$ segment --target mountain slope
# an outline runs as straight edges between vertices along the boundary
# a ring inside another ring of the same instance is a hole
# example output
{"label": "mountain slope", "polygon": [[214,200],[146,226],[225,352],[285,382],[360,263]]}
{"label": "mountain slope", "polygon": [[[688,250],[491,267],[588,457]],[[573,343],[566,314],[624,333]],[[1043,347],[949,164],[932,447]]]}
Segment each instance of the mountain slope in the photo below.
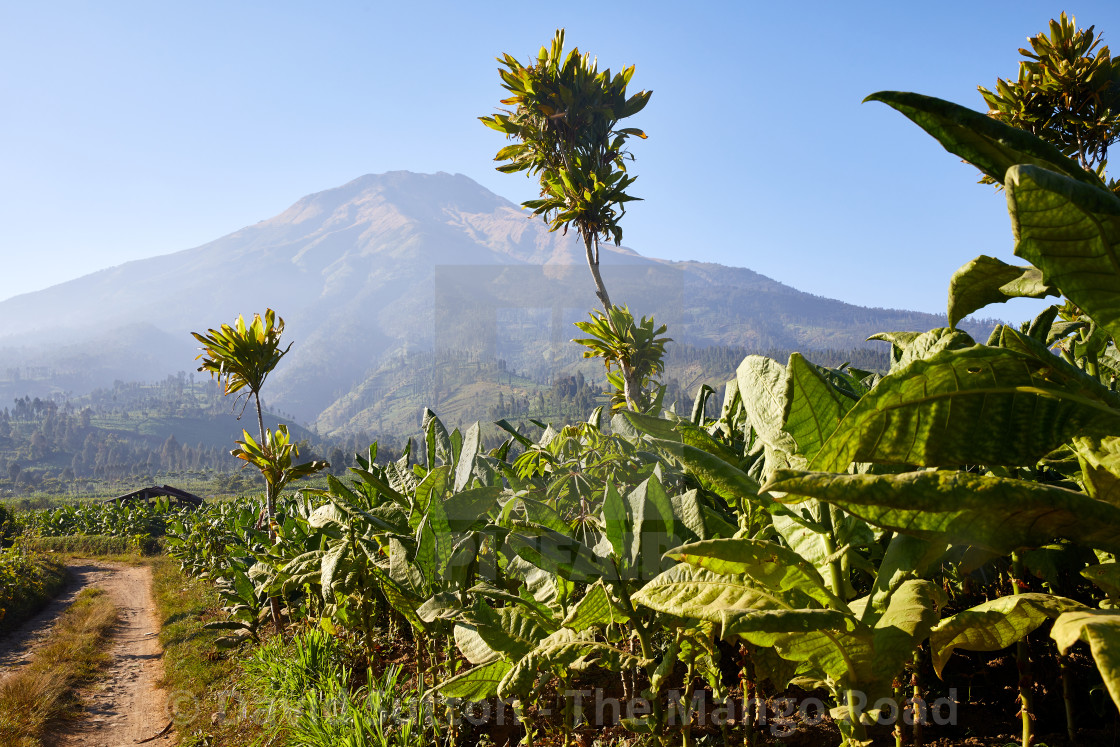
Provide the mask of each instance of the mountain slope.
{"label": "mountain slope", "polygon": [[[570,323],[596,304],[576,236],[549,232],[543,223],[462,175],[395,173],[363,176],[345,185],[304,197],[279,215],[190,250],[128,263],[0,303],[0,357],[17,362],[0,387],[11,386],[21,367],[34,367],[52,387],[78,391],[116,379],[153,379],[194,366],[195,345],[189,334],[272,306],[285,318],[292,350],[270,382],[266,397],[309,422],[331,408],[331,427],[342,427],[355,413],[350,394],[378,372],[393,351],[452,350],[482,359],[502,358],[519,370],[538,373],[559,370],[576,359]],[[896,329],[924,329],[944,323],[944,317],[854,306],[805,294],[745,269],[645,258],[625,248],[603,247],[603,273],[613,298],[642,314],[655,313],[676,340],[764,348],[859,347],[872,332]]]}

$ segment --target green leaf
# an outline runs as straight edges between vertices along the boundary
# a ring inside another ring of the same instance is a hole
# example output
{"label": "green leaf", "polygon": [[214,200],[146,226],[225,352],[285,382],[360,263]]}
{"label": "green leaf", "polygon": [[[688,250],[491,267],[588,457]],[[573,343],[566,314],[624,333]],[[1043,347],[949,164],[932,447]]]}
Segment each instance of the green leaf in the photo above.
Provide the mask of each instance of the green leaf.
{"label": "green leaf", "polygon": [[610,578],[616,574],[592,550],[576,539],[547,528],[534,525],[517,524],[506,540],[518,555],[537,567],[571,581],[591,584],[603,577]]}
{"label": "green leaf", "polygon": [[928,132],[947,150],[975,166],[998,183],[1004,183],[1006,171],[1019,164],[1035,164],[1064,174],[1087,184],[1099,184],[1099,180],[1051,144],[1025,131],[1002,123],[986,115],[943,100],[914,93],[889,91],[882,91],[869,96],[864,100],[882,102],[902,113]]}
{"label": "green leaf", "polygon": [[1043,282],[1041,271],[1034,267],[1015,267],[990,256],[982,255],[962,266],[950,279],[948,307],[949,327],[955,327],[959,321],[974,312],[991,304],[1004,302],[1012,298],[1041,298],[1060,295],[1056,288]]}
{"label": "green leaf", "polygon": [[950,350],[958,350],[973,347],[977,343],[966,333],[948,328],[936,328],[920,334],[908,343],[892,367],[892,372],[904,369],[915,361],[928,359],[943,351]]}
{"label": "green leaf", "polygon": [[336,543],[327,553],[322,556],[321,569],[321,584],[324,597],[333,596],[333,584],[340,565],[349,552],[349,543],[343,540]]}
{"label": "green leaf", "polygon": [[905,582],[926,574],[930,566],[943,555],[949,544],[947,540],[932,542],[908,535],[899,533],[894,535],[886,549],[876,575],[875,581],[861,620],[868,624],[874,625],[886,609],[895,591]]}
{"label": "green leaf", "polygon": [[444,696],[450,698],[461,698],[471,702],[475,702],[496,696],[498,690],[498,685],[513,666],[507,661],[499,659],[483,666],[478,666],[454,676],[434,688]]}
{"label": "green leaf", "polygon": [[479,452],[481,441],[479,424],[476,420],[468,429],[464,436],[456,465],[453,489],[456,493],[466,488],[470,482],[474,467],[475,458]]}
{"label": "green leaf", "polygon": [[628,566],[639,571],[644,578],[654,575],[662,570],[661,556],[676,544],[674,528],[675,522],[671,502],[655,474],[636,486],[627,496],[629,512],[633,522],[633,529],[628,556]]}
{"label": "green leaf", "polygon": [[369,566],[368,570],[377,578],[378,585],[389,604],[395,610],[415,629],[421,631],[427,630],[428,626],[417,614],[418,603],[416,599],[408,593],[390,577],[375,566]]}
{"label": "green leaf", "polygon": [[939,584],[927,580],[914,579],[903,582],[890,596],[886,610],[876,623],[872,639],[874,651],[872,666],[878,680],[889,680],[899,674],[904,663],[912,657],[914,651],[930,632],[939,619],[942,606],[946,603],[946,595]]}
{"label": "green leaf", "polygon": [[1100,393],[1103,388],[1091,385],[1056,362],[1047,362],[1011,349],[979,346],[941,352],[926,360],[918,360],[885,378],[853,407],[810,464],[810,469],[834,472],[846,471],[852,462],[864,462],[946,467],[973,464],[1000,465],[1030,465],[1074,436],[1120,427],[1120,413]]}
{"label": "green leaf", "polygon": [[477,630],[479,636],[491,648],[509,660],[516,661],[524,656],[542,641],[552,632],[520,607],[506,607],[498,610],[495,621],[491,624],[479,623]]}
{"label": "green leaf", "polygon": [[[671,497],[672,509],[675,519],[676,535],[686,543],[699,541],[712,538],[713,533],[705,523],[705,507],[699,502],[699,490],[693,489]],[[727,536],[734,532],[734,527]]]}
{"label": "green leaf", "polygon": [[788,371],[778,362],[763,356],[749,355],[740,363],[736,373],[738,387],[749,422],[762,440],[772,447],[793,454],[797,449],[797,443],[783,428],[789,405]]}
{"label": "green leaf", "polygon": [[593,627],[605,627],[612,624],[620,624],[629,621],[629,615],[612,600],[609,592],[601,580],[588,588],[587,592],[563,622],[563,626],[579,632]]}
{"label": "green leaf", "polygon": [[425,433],[427,463],[426,466],[429,471],[435,469],[437,458],[443,465],[448,465],[453,461],[452,456],[453,450],[449,434],[440,419],[429,409],[425,409],[422,424],[422,429]]}
{"label": "green leaf", "polygon": [[769,503],[769,498],[759,496],[759,483],[741,470],[718,457],[700,449],[677,442],[660,439],[655,439],[651,442],[657,450],[678,460],[687,471],[698,479],[701,484],[732,503],[737,504],[747,497]]}
{"label": "green leaf", "polygon": [[851,614],[831,609],[770,609],[768,610],[726,611],[723,616],[722,633],[724,638],[739,636],[761,646],[774,645],[788,640],[788,634],[803,634],[822,631],[851,633],[859,628]]}
{"label": "green leaf", "polygon": [[[758,618],[761,629],[752,630],[743,622],[736,620],[737,635],[760,648],[773,650],[784,659],[801,663],[797,670],[811,688],[856,689],[864,691],[873,702],[884,688],[875,686],[875,678],[870,669],[870,663],[874,655],[869,631],[856,627],[858,633],[846,632],[854,627],[850,616],[838,615],[834,610],[815,611],[795,610],[785,614],[775,614],[776,619],[771,625],[768,616]],[[794,629],[789,631],[765,629],[767,625],[773,628],[787,627]]]}
{"label": "green leaf", "polygon": [[523,589],[524,596],[518,596],[502,590],[488,584],[483,583],[470,588],[469,593],[487,598],[510,603],[519,606],[541,624],[553,632],[559,627],[554,619],[552,610],[532,597]]}
{"label": "green leaf", "polygon": [[477,626],[469,623],[457,622],[453,629],[453,636],[458,650],[469,663],[476,665],[487,664],[501,658],[501,654],[489,646],[486,642],[478,633]]}
{"label": "green leaf", "polygon": [[1115,338],[1120,337],[1120,199],[1109,191],[1047,170],[1029,166],[1020,166],[1008,170],[1006,185],[1013,229],[1017,242],[1014,253],[1041,269],[1046,283],[1053,285]]}
{"label": "green leaf", "polygon": [[1081,604],[1072,600],[1047,594],[1025,593],[995,599],[956,614],[940,622],[931,632],[930,643],[934,667],[939,677],[954,649],[959,648],[974,651],[996,651],[1004,649],[1023,638],[1047,620],[1057,619],[1062,613],[1084,608]]}
{"label": "green leaf", "polygon": [[1120,437],[1108,436],[1103,438],[1081,437],[1073,439],[1072,446],[1077,455],[1082,471],[1082,479],[1086,492],[1092,497],[1120,507]]}
{"label": "green leaf", "polygon": [[1057,619],[1051,631],[1051,636],[1057,644],[1060,651],[1064,654],[1079,640],[1087,643],[1095,662],[1115,705],[1120,709],[1120,614],[1103,610],[1084,610],[1073,612],[1066,612]]}
{"label": "green leaf", "polygon": [[712,454],[733,463],[738,459],[734,451],[715,439],[703,429],[690,422],[682,420],[669,420],[627,410],[622,410],[613,416],[611,423],[612,431],[623,436],[635,438],[643,434],[653,438],[680,442]]}
{"label": "green leaf", "polygon": [[667,557],[726,576],[749,576],[754,584],[781,592],[795,589],[821,605],[844,610],[847,606],[828,589],[816,568],[790,549],[774,542],[755,539],[742,538],[738,539],[715,539],[684,545],[669,552]]}
{"label": "green leaf", "polygon": [[449,620],[457,618],[462,609],[462,605],[457,596],[448,592],[441,592],[428,597],[416,610],[417,616],[426,623],[430,624],[438,620]]}
{"label": "green leaf", "polygon": [[381,479],[379,475],[367,470],[356,468],[350,468],[350,471],[354,473],[361,479],[382,494],[403,505],[407,503],[406,498]]}
{"label": "green leaf", "polygon": [[447,519],[450,531],[454,533],[461,533],[469,531],[471,527],[477,524],[486,522],[490,511],[497,505],[503,491],[502,486],[486,486],[455,493],[443,501],[442,507]]}
{"label": "green leaf", "polygon": [[1102,590],[1113,600],[1120,599],[1120,563],[1112,562],[1089,566],[1081,570],[1081,575],[1089,580]]}
{"label": "green leaf", "polygon": [[819,370],[796,352],[789,357],[785,402],[786,407],[782,417],[782,429],[794,439],[797,454],[811,459],[834,431],[843,417],[856,401],[844,395],[829,383]]}
{"label": "green leaf", "polygon": [[620,650],[606,643],[576,639],[571,631],[564,629],[547,639],[516,663],[499,685],[498,693],[502,698],[526,694],[530,689],[538,673],[563,668],[572,671],[584,671],[594,666],[615,672],[649,665],[648,660]]}
{"label": "green leaf", "polygon": [[681,563],[660,574],[631,596],[632,602],[666,614],[720,623],[724,620],[724,612],[766,609],[796,609],[813,608],[814,599],[794,586],[782,591],[767,586],[747,576],[731,576]]}
{"label": "green leaf", "polygon": [[603,508],[604,530],[615,556],[622,559],[627,557],[625,550],[626,546],[625,538],[633,532],[633,523],[627,511],[626,505],[611,479],[608,478],[605,486]]}
{"label": "green leaf", "polygon": [[877,527],[906,533],[932,541],[950,540],[955,544],[971,544],[1003,555],[1024,547],[1038,547],[1060,538],[1111,552],[1120,552],[1120,508],[1065,488],[1020,480],[953,471],[925,471],[891,475],[856,475],[778,470],[764,489],[811,497],[831,503]]}

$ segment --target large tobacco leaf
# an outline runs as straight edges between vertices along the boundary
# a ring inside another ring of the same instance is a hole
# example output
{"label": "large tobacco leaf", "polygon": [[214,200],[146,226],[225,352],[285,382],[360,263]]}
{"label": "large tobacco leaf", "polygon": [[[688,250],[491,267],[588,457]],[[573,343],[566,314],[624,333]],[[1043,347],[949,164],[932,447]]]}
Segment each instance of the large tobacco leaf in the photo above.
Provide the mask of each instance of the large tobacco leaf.
{"label": "large tobacco leaf", "polygon": [[455,698],[461,698],[473,702],[495,696],[498,692],[498,685],[514,665],[505,660],[499,659],[482,666],[478,666],[452,677],[434,689],[446,697]]}
{"label": "large tobacco leaf", "polygon": [[972,164],[989,177],[1002,185],[1007,171],[1018,164],[1034,164],[1061,173],[1086,184],[1100,185],[1100,180],[1076,161],[1066,156],[1055,146],[1023,130],[1007,125],[984,114],[944,100],[911,92],[881,91],[866,97],[865,101],[878,101],[884,103],[905,115],[937,140],[945,149]]}
{"label": "large tobacco leaf", "polygon": [[1047,620],[1053,620],[1063,613],[1085,607],[1076,601],[1047,594],[1025,593],[994,599],[958,613],[943,620],[934,627],[930,635],[930,645],[935,672],[940,676],[953,651],[958,648],[973,651],[997,651],[1008,647],[1026,636]]}
{"label": "large tobacco leaf", "polygon": [[1041,270],[1046,283],[1055,286],[1113,337],[1120,337],[1120,198],[1106,189],[1035,166],[1015,166],[1008,171],[1005,182],[1014,235],[1017,241],[1015,253]]}
{"label": "large tobacco leaf", "polygon": [[631,596],[633,602],[666,614],[714,622],[723,622],[725,612],[770,609],[809,609],[818,607],[818,603],[809,594],[793,585],[783,589],[773,588],[748,576],[723,574],[681,563],[660,574]]}
{"label": "large tobacco leaf", "polygon": [[737,368],[736,380],[748,421],[764,442],[773,448],[790,453],[796,452],[797,445],[793,438],[783,430],[788,399],[788,372],[782,364],[770,358],[757,355],[747,355]]}
{"label": "large tobacco leaf", "polygon": [[616,575],[607,563],[579,540],[551,529],[527,523],[514,523],[507,539],[508,545],[522,558],[537,567],[570,581],[591,584],[602,578],[612,578]]}
{"label": "large tobacco leaf", "polygon": [[955,327],[959,321],[973,312],[992,304],[1004,302],[1013,298],[1041,298],[1060,295],[1055,287],[1044,282],[1042,272],[1035,267],[1013,266],[993,257],[982,255],[967,263],[955,272],[950,281],[948,304],[949,327]]}
{"label": "large tobacco leaf", "polygon": [[1044,546],[1059,537],[1109,552],[1120,552],[1120,511],[1118,507],[1065,488],[1020,480],[955,471],[935,470],[889,475],[857,475],[779,470],[763,490],[785,492],[784,502],[797,502],[795,496],[807,496],[831,503],[875,526],[931,540],[947,540],[955,544],[968,544],[1004,555],[1021,548]]}
{"label": "large tobacco leaf", "polygon": [[[675,441],[653,438],[650,442],[659,452],[676,460],[706,488],[719,495],[732,504],[738,504],[744,496],[753,498],[759,494],[759,483],[745,472],[720,457],[701,449]],[[762,496],[761,500],[769,502],[768,497]]]}
{"label": "large tobacco leaf", "polygon": [[738,457],[734,451],[691,422],[683,419],[671,420],[625,410],[614,415],[611,420],[612,431],[629,439],[635,439],[643,435],[658,439],[676,441],[707,452],[732,463],[736,462]]}
{"label": "large tobacco leaf", "polygon": [[684,545],[667,553],[670,558],[726,576],[749,576],[752,584],[782,592],[795,589],[811,598],[820,605],[843,609],[847,607],[827,587],[816,568],[791,549],[769,541],[745,538],[733,539],[716,539]]}
{"label": "large tobacco leaf", "polygon": [[601,580],[588,588],[587,592],[563,621],[563,626],[577,632],[581,632],[593,627],[605,627],[612,624],[626,623],[629,619],[629,615],[613,597]]}
{"label": "large tobacco leaf", "polygon": [[1087,493],[1094,498],[1120,506],[1120,438],[1112,436],[1102,438],[1080,437],[1073,439],[1072,446],[1078,458],[1081,469],[1081,478]]}
{"label": "large tobacco leaf", "polygon": [[541,642],[512,666],[498,685],[497,694],[504,698],[528,695],[539,673],[564,669],[572,671],[583,671],[592,667],[597,667],[615,672],[649,665],[649,661],[614,647],[609,644],[588,639],[567,629],[561,629]]}
{"label": "large tobacco leaf", "polygon": [[810,460],[817,453],[837,427],[843,417],[855,404],[856,400],[842,393],[828,381],[821,371],[798,353],[790,355],[787,367],[787,388],[781,428],[795,440],[798,454]]}
{"label": "large tobacco leaf", "polygon": [[1080,640],[1088,644],[1095,662],[1115,705],[1120,709],[1120,614],[1106,610],[1081,610],[1062,614],[1055,622],[1051,635],[1062,653],[1067,653],[1072,646]]}
{"label": "large tobacco leaf", "polygon": [[806,672],[819,686],[830,685],[863,690],[871,700],[889,693],[892,681],[937,620],[945,595],[937,584],[922,580],[910,580],[903,583],[892,595],[885,612],[873,626],[858,622],[850,612],[817,609],[724,611],[722,617],[723,637],[739,637],[761,647],[773,648],[786,660],[806,663]]}
{"label": "large tobacco leaf", "polygon": [[1007,348],[977,346],[946,350],[890,374],[852,408],[809,465],[810,470],[844,472],[852,462],[859,462],[948,467],[976,464],[999,465],[1031,465],[1076,435],[1110,431],[1120,427],[1120,410],[1113,409],[1106,390],[1060,364],[1053,355],[1048,360]]}

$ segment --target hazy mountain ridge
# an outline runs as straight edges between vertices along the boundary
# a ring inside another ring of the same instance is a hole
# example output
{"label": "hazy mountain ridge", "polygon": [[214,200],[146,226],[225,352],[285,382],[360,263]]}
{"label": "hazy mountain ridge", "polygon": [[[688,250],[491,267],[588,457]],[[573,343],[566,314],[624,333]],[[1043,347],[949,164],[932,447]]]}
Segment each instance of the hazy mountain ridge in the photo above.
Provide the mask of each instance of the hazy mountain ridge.
{"label": "hazy mountain ridge", "polygon": [[[521,372],[563,371],[574,357],[571,322],[596,305],[578,238],[548,231],[546,224],[462,175],[392,172],[364,176],[336,188],[308,195],[274,217],[192,249],[128,263],[0,303],[0,355],[4,360],[52,371],[60,389],[78,391],[116,380],[152,380],[194,366],[195,345],[190,334],[272,306],[285,318],[293,349],[269,383],[268,398],[310,423],[329,410],[324,428],[341,429],[367,405],[367,397],[348,397],[386,365],[389,352],[446,349],[471,351],[481,359],[502,358]],[[854,348],[875,331],[925,329],[945,324],[944,316],[860,307],[810,295],[743,268],[645,258],[626,248],[603,247],[604,276],[616,303],[628,303],[639,314],[654,313],[678,342],[786,349]],[[510,319],[530,320],[515,327]]]}

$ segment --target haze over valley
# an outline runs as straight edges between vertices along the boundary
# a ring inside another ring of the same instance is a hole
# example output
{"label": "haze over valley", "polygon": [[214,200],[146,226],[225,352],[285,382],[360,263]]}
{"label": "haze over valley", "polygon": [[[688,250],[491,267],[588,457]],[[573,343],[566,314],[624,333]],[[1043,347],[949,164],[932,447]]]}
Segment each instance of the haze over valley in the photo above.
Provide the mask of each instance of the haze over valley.
{"label": "haze over valley", "polygon": [[[309,195],[275,216],[193,249],[128,263],[0,303],[0,392],[6,400],[27,394],[42,397],[77,396],[118,381],[154,381],[193,368],[196,344],[189,334],[273,307],[286,321],[285,339],[295,344],[269,382],[266,400],[327,437],[359,430],[400,436],[416,425],[426,396],[437,411],[446,402],[452,419],[485,417],[503,380],[508,394],[518,383],[547,385],[578,370],[602,383],[598,369],[580,361],[573,323],[597,305],[578,238],[548,231],[542,222],[463,175],[392,172],[363,176],[337,188]],[[865,342],[874,332],[927,329],[944,324],[944,317],[908,311],[865,308],[806,294],[746,269],[644,257],[631,249],[603,246],[604,275],[617,302],[629,304],[638,315],[653,314],[680,347],[724,346],[742,350],[872,351],[883,357],[886,344]],[[472,366],[476,375],[440,373],[441,353]],[[694,391],[703,381],[714,384],[729,371],[710,371],[683,384]]]}

